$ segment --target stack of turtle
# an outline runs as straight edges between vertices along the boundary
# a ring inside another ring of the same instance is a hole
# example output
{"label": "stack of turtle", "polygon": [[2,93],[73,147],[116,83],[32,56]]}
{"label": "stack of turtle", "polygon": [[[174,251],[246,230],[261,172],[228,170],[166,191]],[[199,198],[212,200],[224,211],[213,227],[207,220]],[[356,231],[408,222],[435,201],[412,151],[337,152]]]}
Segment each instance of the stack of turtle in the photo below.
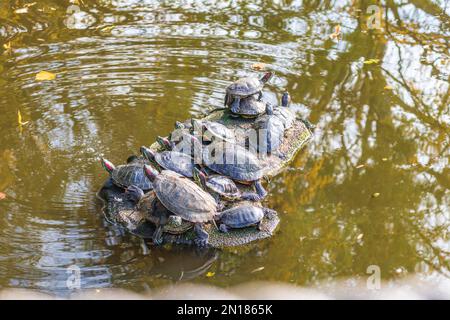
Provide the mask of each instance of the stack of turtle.
{"label": "stack of turtle", "polygon": [[[149,147],[140,147],[141,157],[133,156],[127,160],[127,164],[116,167],[106,159],[102,159],[103,166],[110,174],[110,179],[98,194],[108,205],[109,216],[113,216],[114,220],[124,223],[128,228],[158,244],[169,242],[194,243],[199,246],[211,245],[217,247],[243,244],[270,236],[279,222],[278,214],[273,210],[262,206],[260,202],[268,195],[261,182],[265,176],[272,176],[284,166],[309,139],[311,135],[310,129],[301,121],[289,107],[290,98],[288,93],[283,93],[281,106],[275,107],[263,101],[262,87],[273,77],[269,71],[260,79],[252,77],[240,79],[227,88],[224,109],[212,113],[204,119],[175,123],[175,129],[166,137],[158,137],[156,143]],[[287,134],[292,139],[284,139]]]}

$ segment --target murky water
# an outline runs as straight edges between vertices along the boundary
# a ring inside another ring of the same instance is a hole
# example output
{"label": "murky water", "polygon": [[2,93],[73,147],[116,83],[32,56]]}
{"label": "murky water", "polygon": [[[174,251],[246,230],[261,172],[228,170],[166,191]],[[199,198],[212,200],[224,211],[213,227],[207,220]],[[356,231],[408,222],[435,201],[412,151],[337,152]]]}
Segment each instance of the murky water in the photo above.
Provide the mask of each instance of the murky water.
{"label": "murky water", "polygon": [[[390,1],[387,16],[368,13],[368,1],[195,1],[109,0],[87,1],[75,8],[67,1],[2,1],[0,5],[0,190],[6,197],[0,201],[0,288],[12,287],[31,288],[59,294],[68,293],[67,280],[71,273],[80,271],[82,288],[123,288],[141,291],[181,280],[225,286],[256,280],[270,280],[309,286],[324,280],[345,277],[365,278],[368,266],[379,265],[382,279],[387,280],[413,274],[450,277],[450,179],[449,26],[450,4],[446,1]],[[254,63],[263,63],[277,75],[266,89],[268,98],[274,100],[287,88],[299,113],[317,125],[314,140],[281,175],[271,181],[267,205],[279,211],[282,219],[277,235],[248,249],[202,253],[182,248],[144,250],[138,239],[105,222],[94,194],[107,176],[98,163],[101,155],[119,164],[142,145],[148,145],[159,135],[167,134],[176,120],[183,120],[222,105],[225,86],[238,77],[253,73]],[[43,70],[57,74],[55,81],[37,82],[34,75]],[[336,25],[341,25],[341,35],[330,40]],[[28,124],[18,125],[18,110]],[[380,16],[382,30],[374,29]]]}

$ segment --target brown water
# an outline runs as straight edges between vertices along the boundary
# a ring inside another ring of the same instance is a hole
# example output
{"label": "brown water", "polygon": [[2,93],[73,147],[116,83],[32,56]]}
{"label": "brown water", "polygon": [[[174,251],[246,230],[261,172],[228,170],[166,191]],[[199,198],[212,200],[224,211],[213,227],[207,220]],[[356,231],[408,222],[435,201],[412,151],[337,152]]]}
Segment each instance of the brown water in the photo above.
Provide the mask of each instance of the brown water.
{"label": "brown water", "polygon": [[[66,15],[70,1],[42,0],[24,10],[15,11],[34,1],[0,1],[0,143],[0,191],[7,196],[0,203],[0,287],[32,288],[62,295],[69,292],[66,283],[69,265],[80,267],[82,288],[124,288],[141,291],[182,279],[222,286],[234,285],[253,280],[267,280],[313,286],[320,281],[345,277],[366,278],[368,265],[378,265],[385,281],[411,274],[450,277],[450,225],[450,122],[449,79],[450,3],[436,0],[388,1],[388,20],[382,19],[383,31],[368,27],[367,1],[219,1],[85,0],[78,13]],[[286,88],[291,93],[296,111],[317,125],[313,141],[282,174],[271,181],[267,205],[279,211],[282,219],[276,236],[245,250],[200,253],[182,248],[144,250],[139,240],[105,221],[94,194],[107,176],[98,163],[102,154],[117,164],[171,129],[175,121],[187,119],[222,105],[225,86],[238,77],[253,73],[252,64],[261,62],[277,74],[271,85],[266,87],[266,97],[274,102]],[[37,82],[34,75],[43,70],[57,74],[55,81]],[[333,41],[329,36],[339,23],[343,37]],[[17,120],[18,109],[27,125],[19,126]],[[2,47],[11,41],[11,51]]]}

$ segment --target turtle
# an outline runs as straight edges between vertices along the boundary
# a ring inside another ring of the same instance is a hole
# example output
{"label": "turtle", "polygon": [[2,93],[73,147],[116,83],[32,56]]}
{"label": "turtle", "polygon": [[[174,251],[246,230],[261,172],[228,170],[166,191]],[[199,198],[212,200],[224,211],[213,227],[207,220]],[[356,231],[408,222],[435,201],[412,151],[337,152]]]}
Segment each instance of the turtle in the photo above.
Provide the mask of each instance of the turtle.
{"label": "turtle", "polygon": [[110,175],[111,179],[115,185],[121,188],[125,189],[131,185],[135,185],[145,191],[150,191],[153,187],[151,181],[147,178],[143,172],[143,166],[148,162],[145,160],[136,156],[132,156],[127,159],[127,164],[123,165],[116,166],[111,162],[104,158],[101,158],[101,162],[103,167]]}
{"label": "turtle", "polygon": [[163,243],[163,233],[167,233],[175,235],[183,234],[193,228],[194,224],[191,222],[184,220],[180,217],[172,214],[158,199],[154,191],[150,191],[149,193],[145,194],[143,190],[136,186],[132,185],[126,189],[126,196],[131,202],[135,204],[135,209],[143,216],[145,220],[150,222],[156,226],[152,239],[154,244],[159,245]]}
{"label": "turtle", "polygon": [[262,89],[265,83],[269,81],[273,76],[273,72],[268,72],[260,79],[253,77],[248,77],[242,78],[233,83],[227,87],[225,96],[224,105],[236,110],[239,107],[241,99],[257,94],[259,95],[258,101],[262,96]]}
{"label": "turtle", "polygon": [[222,175],[212,174],[214,175],[208,175],[203,171],[197,168],[194,168],[194,178],[204,189],[209,191],[227,200],[233,200],[241,198],[241,193],[234,181],[227,177]]}
{"label": "turtle", "polygon": [[265,216],[269,219],[273,219],[277,215],[276,211],[268,208],[255,206],[248,204],[241,204],[221,212],[220,214],[216,216],[216,221],[218,221],[220,231],[225,233],[229,231],[229,228],[236,229],[240,228],[244,228],[252,226],[256,226],[260,231],[260,223]]}
{"label": "turtle", "polygon": [[231,115],[235,117],[240,116],[244,118],[255,118],[267,112],[267,104],[260,100],[258,100],[254,95],[246,98],[241,99],[239,104],[233,104],[230,109]]}
{"label": "turtle", "polygon": [[165,169],[174,171],[186,177],[193,178],[193,171],[194,167],[193,160],[189,155],[175,151],[163,151],[158,153],[144,146],[143,145],[140,149],[141,154],[149,161],[157,167]]}
{"label": "turtle", "polygon": [[193,164],[201,164],[202,160],[201,159],[201,149],[202,145],[201,141],[189,133],[185,133],[181,141],[177,145],[175,142],[171,141],[167,138],[163,137],[157,137],[157,141],[160,146],[163,150],[174,151],[185,154],[193,158]]}
{"label": "turtle", "polygon": [[277,150],[281,145],[283,141],[285,132],[285,124],[282,119],[274,114],[271,107],[268,109],[270,110],[268,114],[262,117],[257,120],[254,127],[257,131],[257,136],[258,140],[256,144],[256,148],[250,143],[251,149],[256,149],[260,153],[265,153],[270,154]]}
{"label": "turtle", "polygon": [[253,184],[256,189],[256,193],[249,192],[242,194],[242,199],[256,201],[264,199],[267,194],[261,183],[261,179],[264,175],[264,171],[262,166],[256,155],[243,147],[235,144],[225,143],[227,144],[215,144],[215,143],[204,147],[202,153],[203,166],[204,165],[213,171],[219,174],[224,175],[242,184]]}
{"label": "turtle", "polygon": [[217,209],[218,205],[212,196],[201,188],[196,183],[185,177],[169,170],[158,171],[150,165],[144,165],[144,172],[153,184],[155,194],[164,207],[166,207],[171,213],[180,217],[184,220],[194,223],[194,228],[198,237],[193,241],[199,246],[207,246],[209,235],[203,228],[203,223],[210,221],[214,222],[214,218],[217,214]]}
{"label": "turtle", "polygon": [[191,127],[191,134],[201,133],[203,141],[210,142],[216,139],[227,142],[235,143],[236,139],[233,131],[229,129],[224,125],[214,121],[200,120],[192,119],[191,122],[192,126]]}
{"label": "turtle", "polygon": [[289,106],[291,99],[291,98],[288,92],[285,92],[282,96],[281,102],[281,106],[273,109],[273,114],[278,117],[282,121],[285,128],[285,129],[289,129],[293,124],[296,119],[296,115],[295,112],[290,109]]}

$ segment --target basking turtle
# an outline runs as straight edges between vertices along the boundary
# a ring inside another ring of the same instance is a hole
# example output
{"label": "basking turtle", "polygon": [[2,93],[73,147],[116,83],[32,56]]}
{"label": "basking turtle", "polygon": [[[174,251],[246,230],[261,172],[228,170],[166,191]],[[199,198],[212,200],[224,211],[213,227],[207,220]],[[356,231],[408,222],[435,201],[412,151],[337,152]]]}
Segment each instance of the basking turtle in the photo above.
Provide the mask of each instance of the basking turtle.
{"label": "basking turtle", "polygon": [[213,171],[226,176],[242,184],[254,184],[257,193],[245,193],[242,195],[242,199],[257,201],[262,200],[267,194],[261,183],[261,179],[264,174],[263,168],[256,155],[244,148],[238,145],[228,143],[224,144],[211,144],[207,146],[204,146],[202,154],[203,164]]}
{"label": "basking turtle", "polygon": [[136,208],[144,217],[148,221],[155,225],[156,227],[155,231],[152,237],[152,241],[157,245],[162,244],[163,238],[163,233],[178,235],[186,232],[193,228],[194,224],[191,222],[181,219],[181,217],[173,215],[167,208],[163,206],[156,196],[154,191],[144,194],[143,190],[135,186],[131,186],[126,189],[127,198],[135,204]]}
{"label": "basking turtle", "polygon": [[133,157],[128,158],[126,165],[120,165],[116,167],[113,163],[101,157],[101,162],[104,169],[109,173],[111,178],[115,185],[125,189],[131,185],[135,185],[143,190],[147,191],[153,188],[151,181],[147,178],[143,172],[143,166],[148,162],[144,160],[135,156],[131,156]]}
{"label": "basking turtle", "polygon": [[229,178],[225,176],[219,175],[208,175],[204,172],[198,169],[199,168],[194,168],[194,178],[204,189],[209,191],[227,200],[233,200],[241,198],[241,193],[234,181]]}
{"label": "basking turtle", "polygon": [[201,159],[201,152],[202,144],[199,140],[189,133],[185,133],[183,139],[183,140],[176,144],[175,142],[171,141],[167,138],[163,137],[157,137],[157,141],[160,146],[165,150],[174,151],[185,154],[193,158],[193,164],[201,164],[202,160]]}
{"label": "basking turtle", "polygon": [[193,160],[189,155],[175,151],[165,151],[158,153],[144,146],[143,145],[140,149],[142,155],[149,161],[157,167],[162,168],[166,170],[171,170],[186,177],[193,178],[193,171],[194,167]]}
{"label": "basking turtle", "polygon": [[263,218],[266,217],[269,219],[273,219],[277,215],[276,211],[268,208],[264,208],[251,205],[243,204],[245,205],[239,205],[230,209],[224,211],[219,214],[216,218],[219,222],[219,230],[223,232],[228,232],[228,229],[231,228],[235,229],[248,227],[256,225],[259,230],[259,225]]}
{"label": "basking turtle", "polygon": [[226,106],[228,106],[237,111],[239,106],[242,99],[256,94],[260,95],[258,101],[262,96],[262,89],[265,83],[269,81],[272,78],[273,74],[272,72],[268,72],[260,79],[253,77],[248,77],[242,78],[231,84],[226,90],[226,94],[224,104]]}
{"label": "basking turtle", "polygon": [[277,150],[283,142],[285,130],[285,125],[282,118],[274,115],[271,105],[268,109],[269,111],[267,115],[261,117],[255,122],[254,129],[258,131],[256,137],[258,141],[254,141],[250,140],[250,150],[256,150],[260,153],[266,153],[270,154]]}
{"label": "basking turtle", "polygon": [[203,121],[199,120],[192,119],[191,133],[194,134],[201,132],[202,133],[203,141],[210,142],[216,139],[223,141],[234,143],[236,141],[234,132],[226,127],[226,126],[217,122],[204,120]]}
{"label": "basking turtle", "polygon": [[197,245],[202,246],[207,245],[209,236],[203,228],[202,224],[209,221],[213,221],[214,216],[217,215],[217,204],[213,197],[194,182],[170,170],[164,170],[160,173],[150,165],[145,165],[144,170],[145,174],[152,182],[156,196],[162,204],[165,207],[172,213],[180,217],[184,220],[195,223],[194,227],[198,237],[194,241]]}
{"label": "basking turtle", "polygon": [[255,118],[267,112],[267,105],[265,102],[258,100],[255,96],[251,96],[246,98],[241,99],[239,104],[233,104],[230,110],[233,116],[240,116],[244,118]]}
{"label": "basking turtle", "polygon": [[285,129],[289,129],[293,124],[296,119],[296,115],[295,112],[290,109],[289,106],[291,99],[291,98],[288,92],[285,92],[282,97],[282,101],[281,106],[274,109],[273,110],[273,114],[279,118],[283,123]]}

